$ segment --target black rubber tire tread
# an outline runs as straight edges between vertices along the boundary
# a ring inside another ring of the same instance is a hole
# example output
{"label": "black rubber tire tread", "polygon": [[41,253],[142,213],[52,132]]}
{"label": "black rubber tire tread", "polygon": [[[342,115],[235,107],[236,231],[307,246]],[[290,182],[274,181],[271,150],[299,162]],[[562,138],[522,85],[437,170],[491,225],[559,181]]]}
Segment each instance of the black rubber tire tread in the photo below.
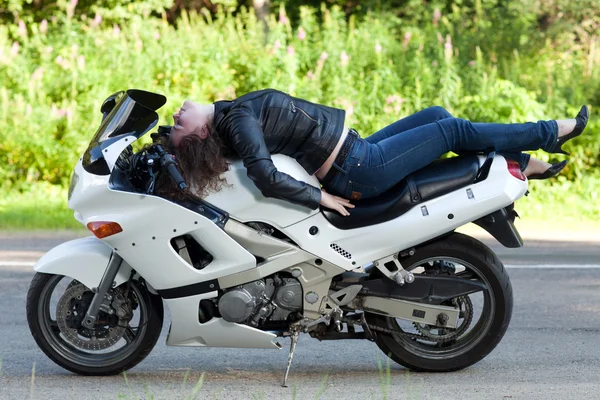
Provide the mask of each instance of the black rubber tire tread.
{"label": "black rubber tire tread", "polygon": [[[509,325],[512,313],[513,303],[513,297],[512,288],[509,277],[502,263],[491,249],[476,239],[459,233],[455,233],[417,249],[414,255],[401,260],[402,264],[408,266],[425,259],[438,256],[450,256],[465,260],[478,267],[488,280],[495,296],[496,306],[494,320],[485,337],[470,351],[457,357],[442,359],[430,359],[418,356],[406,350],[389,334],[378,332],[376,342],[380,349],[394,361],[412,370],[422,372],[447,372],[459,370],[474,364],[488,355],[498,344],[504,335]],[[366,313],[367,322],[380,326],[386,326],[386,317],[375,314]]]}
{"label": "black rubber tire tread", "polygon": [[49,345],[45,339],[38,322],[38,305],[43,288],[47,285],[51,278],[56,275],[41,273],[36,273],[32,280],[27,296],[26,307],[28,324],[33,337],[40,348],[50,359],[60,366],[76,374],[98,376],[115,375],[132,368],[143,360],[151,351],[155,345],[160,335],[162,328],[164,311],[161,297],[148,292],[146,297],[150,299],[150,304],[145,304],[148,308],[149,319],[146,325],[145,336],[136,350],[128,357],[117,364],[111,365],[104,367],[92,367],[82,366],[66,359],[58,353]]}

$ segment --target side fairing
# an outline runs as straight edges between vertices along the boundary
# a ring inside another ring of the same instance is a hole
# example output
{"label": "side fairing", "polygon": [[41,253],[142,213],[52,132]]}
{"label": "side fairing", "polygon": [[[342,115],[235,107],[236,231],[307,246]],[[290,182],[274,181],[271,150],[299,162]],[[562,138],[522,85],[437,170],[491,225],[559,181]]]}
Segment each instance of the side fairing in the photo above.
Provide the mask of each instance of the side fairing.
{"label": "side fairing", "polygon": [[[330,224],[320,212],[282,230],[303,249],[347,270],[352,269],[425,242],[505,207],[522,197],[527,190],[527,182],[515,178],[508,172],[506,160],[501,156],[496,156],[487,179],[439,197],[418,204],[410,210],[395,219],[381,223],[354,229],[340,230]],[[317,234],[311,234],[311,227],[317,227]],[[429,212],[424,214],[421,209],[425,205]]]}
{"label": "side fairing", "polygon": [[[93,221],[109,221],[118,223],[123,231],[103,239],[103,242],[113,249],[157,290],[184,286],[216,279],[221,276],[241,272],[256,267],[256,258],[232,239],[215,223],[199,214],[162,198],[155,196],[112,190],[108,186],[108,176],[97,176],[86,172],[79,162],[75,170],[79,177],[69,202],[69,207],[75,210],[76,218],[84,225]],[[187,234],[191,236],[204,248],[209,249],[214,260],[204,269],[198,270],[180,257],[170,244],[172,238]]]}

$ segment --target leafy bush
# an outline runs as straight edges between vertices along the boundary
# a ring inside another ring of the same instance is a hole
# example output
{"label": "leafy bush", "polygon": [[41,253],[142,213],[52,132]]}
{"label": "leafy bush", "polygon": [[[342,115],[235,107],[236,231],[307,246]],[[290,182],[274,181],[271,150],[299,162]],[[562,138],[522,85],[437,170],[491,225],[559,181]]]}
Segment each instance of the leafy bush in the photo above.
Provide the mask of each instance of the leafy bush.
{"label": "leafy bush", "polygon": [[[349,123],[366,136],[397,119],[431,105],[442,105],[455,115],[480,121],[509,122],[573,117],[582,103],[599,105],[600,69],[590,67],[600,63],[600,50],[592,54],[586,46],[576,46],[568,52],[561,52],[553,42],[532,50],[508,23],[498,26],[485,23],[501,16],[479,13],[477,23],[459,24],[466,11],[459,9],[445,15],[433,5],[422,8],[413,26],[391,13],[383,12],[347,17],[340,8],[298,8],[298,26],[293,26],[282,8],[268,17],[268,34],[253,13],[242,8],[235,16],[225,13],[183,14],[174,26],[164,19],[132,13],[123,24],[108,24],[97,18],[76,18],[63,7],[52,20],[0,26],[0,184],[4,189],[23,190],[40,181],[66,186],[73,167],[100,122],[99,105],[109,93],[127,88],[141,88],[166,94],[169,102],[160,111],[163,123],[170,123],[169,115],[186,97],[202,102],[231,98],[252,90],[273,86],[296,96],[346,109]],[[583,184],[570,186],[567,196],[596,197],[600,188],[584,184],[600,174],[600,125],[593,119],[586,133],[569,145],[574,155],[565,175],[554,182],[555,188],[536,189],[541,199],[566,186],[564,180],[580,179]]]}

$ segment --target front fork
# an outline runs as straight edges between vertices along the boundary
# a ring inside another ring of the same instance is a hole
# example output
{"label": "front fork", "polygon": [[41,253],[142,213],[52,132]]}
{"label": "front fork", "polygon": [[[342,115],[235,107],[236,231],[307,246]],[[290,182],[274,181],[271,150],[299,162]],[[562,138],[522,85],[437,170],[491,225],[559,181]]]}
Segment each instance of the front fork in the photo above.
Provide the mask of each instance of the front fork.
{"label": "front fork", "polygon": [[87,311],[84,319],[82,323],[83,326],[89,329],[93,329],[95,325],[100,308],[105,297],[112,286],[123,260],[116,252],[113,252],[111,258],[98,287],[96,288],[91,288],[94,293],[94,296]]}

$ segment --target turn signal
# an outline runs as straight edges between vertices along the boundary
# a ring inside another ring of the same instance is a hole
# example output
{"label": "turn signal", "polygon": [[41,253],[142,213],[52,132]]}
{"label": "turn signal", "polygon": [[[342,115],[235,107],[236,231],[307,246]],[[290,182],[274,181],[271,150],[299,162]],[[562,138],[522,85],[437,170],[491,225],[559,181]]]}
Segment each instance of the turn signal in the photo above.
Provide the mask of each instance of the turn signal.
{"label": "turn signal", "polygon": [[516,178],[521,180],[525,182],[526,178],[522,171],[521,172],[520,166],[518,162],[514,160],[506,160],[509,173]]}
{"label": "turn signal", "polygon": [[87,227],[96,237],[100,239],[111,236],[118,233],[122,232],[122,228],[119,224],[115,222],[103,221],[94,221],[88,223]]}

